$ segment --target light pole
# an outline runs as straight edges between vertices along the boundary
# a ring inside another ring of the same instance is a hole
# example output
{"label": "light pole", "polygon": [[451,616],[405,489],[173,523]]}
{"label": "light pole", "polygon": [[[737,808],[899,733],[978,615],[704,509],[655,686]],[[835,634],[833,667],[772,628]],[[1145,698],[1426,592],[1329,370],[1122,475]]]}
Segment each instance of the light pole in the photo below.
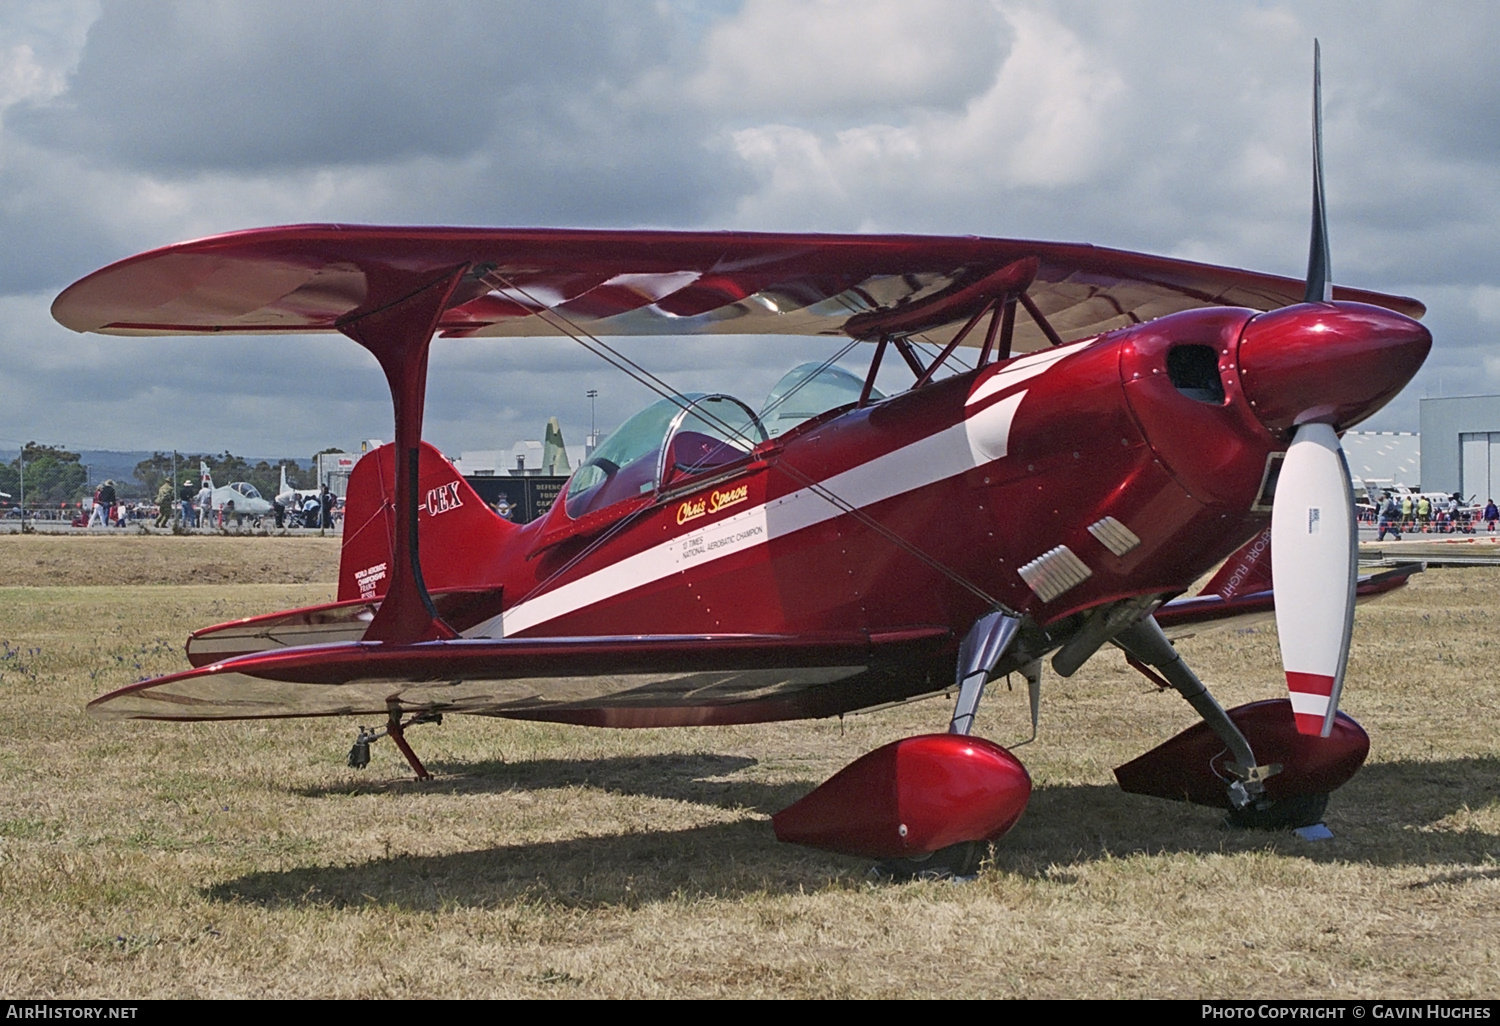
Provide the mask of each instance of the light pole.
{"label": "light pole", "polygon": [[590,389],[586,392],[586,396],[590,399],[591,409],[591,432],[590,430],[588,449],[590,455],[597,444],[597,436],[595,410],[595,402],[599,393],[597,389]]}

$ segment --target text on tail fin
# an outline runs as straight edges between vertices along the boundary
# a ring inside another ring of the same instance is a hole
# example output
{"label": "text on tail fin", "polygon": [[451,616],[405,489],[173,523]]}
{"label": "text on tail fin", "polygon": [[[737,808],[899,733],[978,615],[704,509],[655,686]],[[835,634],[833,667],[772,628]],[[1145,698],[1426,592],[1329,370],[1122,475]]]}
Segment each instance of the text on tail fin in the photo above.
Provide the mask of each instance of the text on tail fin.
{"label": "text on tail fin", "polygon": [[[502,552],[517,526],[496,514],[437,450],[424,442],[421,446],[418,476],[418,537],[423,580],[428,590],[471,589],[498,586]],[[344,534],[339,573],[338,600],[378,598],[386,593],[395,549],[395,486],[394,445],[386,444],[366,454],[356,465],[350,478],[345,507]]]}

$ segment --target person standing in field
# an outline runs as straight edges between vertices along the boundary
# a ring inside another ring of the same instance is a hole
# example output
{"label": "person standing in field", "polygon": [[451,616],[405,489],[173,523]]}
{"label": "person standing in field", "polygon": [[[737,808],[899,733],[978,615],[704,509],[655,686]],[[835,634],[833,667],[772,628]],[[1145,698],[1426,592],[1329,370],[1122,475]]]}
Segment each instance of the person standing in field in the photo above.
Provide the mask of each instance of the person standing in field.
{"label": "person standing in field", "polygon": [[118,499],[113,480],[106,480],[95,493],[94,500],[94,507],[90,520],[89,526],[97,526],[110,527],[114,522],[113,511]]}
{"label": "person standing in field", "polygon": [[164,528],[169,524],[172,517],[175,494],[173,483],[169,480],[164,480],[157,492],[156,501],[158,512],[155,522],[156,528]]}
{"label": "person standing in field", "polygon": [[191,479],[185,479],[177,495],[180,504],[182,521],[185,528],[193,528],[195,524],[193,505],[196,494],[196,490]]}
{"label": "person standing in field", "polygon": [[1402,540],[1398,521],[1399,511],[1393,498],[1388,495],[1379,510],[1378,519],[1379,532],[1377,541],[1383,542],[1388,532],[1398,541]]}

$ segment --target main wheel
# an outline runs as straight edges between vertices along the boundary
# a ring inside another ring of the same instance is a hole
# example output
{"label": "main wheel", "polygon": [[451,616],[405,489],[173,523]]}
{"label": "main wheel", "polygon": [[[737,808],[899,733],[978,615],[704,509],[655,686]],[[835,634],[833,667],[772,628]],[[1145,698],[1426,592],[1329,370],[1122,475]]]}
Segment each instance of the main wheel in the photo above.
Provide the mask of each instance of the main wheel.
{"label": "main wheel", "polygon": [[1321,822],[1329,799],[1327,792],[1293,796],[1272,801],[1253,802],[1243,808],[1229,811],[1224,820],[1226,826],[1236,829],[1277,830],[1292,830]]}
{"label": "main wheel", "polygon": [[976,874],[987,848],[985,842],[970,841],[958,843],[928,854],[911,858],[896,858],[879,862],[871,871],[873,876],[898,882],[913,880],[931,880],[972,877]]}

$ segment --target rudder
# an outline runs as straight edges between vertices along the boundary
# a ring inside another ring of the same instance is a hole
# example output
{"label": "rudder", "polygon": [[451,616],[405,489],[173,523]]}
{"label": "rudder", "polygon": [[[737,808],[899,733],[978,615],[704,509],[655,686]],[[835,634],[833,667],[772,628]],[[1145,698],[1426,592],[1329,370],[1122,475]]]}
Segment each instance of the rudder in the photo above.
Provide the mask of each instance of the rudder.
{"label": "rudder", "polygon": [[[519,528],[490,509],[453,466],[433,447],[424,441],[420,447],[418,479],[418,525],[422,576],[429,591],[498,587],[502,553],[509,538]],[[347,490],[338,589],[338,600],[379,598],[386,593],[395,544],[395,485],[394,444],[386,444],[365,455],[354,468]]]}

